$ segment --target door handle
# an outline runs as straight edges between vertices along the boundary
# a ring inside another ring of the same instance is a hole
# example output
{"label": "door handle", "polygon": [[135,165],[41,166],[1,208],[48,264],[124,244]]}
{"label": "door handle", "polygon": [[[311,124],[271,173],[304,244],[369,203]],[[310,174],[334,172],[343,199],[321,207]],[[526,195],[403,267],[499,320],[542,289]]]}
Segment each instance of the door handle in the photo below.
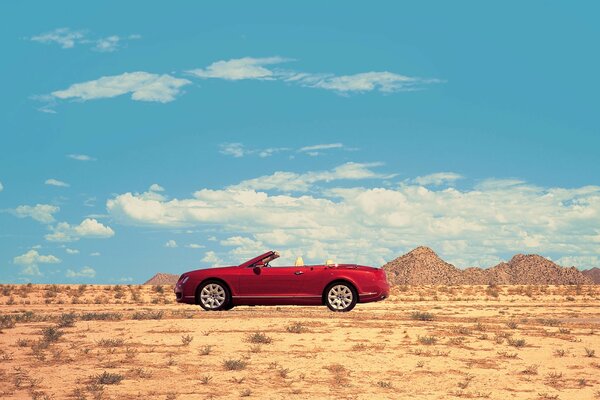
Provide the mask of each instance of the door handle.
{"label": "door handle", "polygon": [[301,271],[297,271],[296,270],[295,275],[301,275],[305,272]]}

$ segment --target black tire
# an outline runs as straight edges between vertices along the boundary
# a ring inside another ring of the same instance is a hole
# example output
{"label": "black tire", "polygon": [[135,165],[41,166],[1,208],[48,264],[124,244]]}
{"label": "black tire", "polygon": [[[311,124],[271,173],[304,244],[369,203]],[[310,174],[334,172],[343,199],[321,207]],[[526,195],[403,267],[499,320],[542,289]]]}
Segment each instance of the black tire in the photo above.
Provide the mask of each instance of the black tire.
{"label": "black tire", "polygon": [[197,302],[205,311],[214,311],[227,310],[231,302],[231,295],[229,289],[223,282],[216,280],[209,280],[202,283],[197,290]]}
{"label": "black tire", "polygon": [[358,299],[358,295],[356,290],[351,284],[344,282],[333,282],[332,284],[328,285],[324,292],[324,297],[325,303],[330,310],[336,312],[347,312],[353,309],[357,303]]}

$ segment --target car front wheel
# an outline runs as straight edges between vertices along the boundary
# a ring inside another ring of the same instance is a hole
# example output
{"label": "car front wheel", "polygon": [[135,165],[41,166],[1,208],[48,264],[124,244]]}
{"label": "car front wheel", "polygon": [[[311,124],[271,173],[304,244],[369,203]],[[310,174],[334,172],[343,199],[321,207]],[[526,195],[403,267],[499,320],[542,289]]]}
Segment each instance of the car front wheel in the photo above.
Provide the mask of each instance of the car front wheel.
{"label": "car front wheel", "polygon": [[327,288],[326,291],[325,301],[329,309],[336,312],[346,312],[352,310],[355,306],[358,300],[358,296],[356,291],[353,286],[345,283],[334,283]]}
{"label": "car front wheel", "polygon": [[207,281],[202,284],[198,292],[198,303],[204,310],[211,311],[227,310],[231,302],[231,297],[228,288],[220,282],[216,281]]}

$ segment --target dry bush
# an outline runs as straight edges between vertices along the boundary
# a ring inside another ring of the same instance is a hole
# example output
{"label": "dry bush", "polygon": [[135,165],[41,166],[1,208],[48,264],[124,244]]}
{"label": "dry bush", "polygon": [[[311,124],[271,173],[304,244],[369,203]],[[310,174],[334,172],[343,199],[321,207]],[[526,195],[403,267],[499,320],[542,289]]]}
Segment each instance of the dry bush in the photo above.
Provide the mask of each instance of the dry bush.
{"label": "dry bush", "polygon": [[188,346],[193,340],[193,336],[189,335],[186,335],[181,337],[181,341],[183,346]]}
{"label": "dry bush", "polygon": [[260,344],[268,344],[272,343],[272,338],[266,335],[265,333],[261,332],[255,332],[251,334],[250,334],[246,337],[246,341],[251,343]]}
{"label": "dry bush", "polygon": [[287,332],[292,333],[300,334],[301,333],[308,332],[309,330],[303,323],[298,321],[286,327]]}
{"label": "dry bush", "polygon": [[122,347],[125,343],[124,339],[120,338],[115,339],[113,338],[101,338],[97,343],[98,346],[107,348]]}
{"label": "dry bush", "polygon": [[104,371],[103,373],[92,377],[91,379],[92,383],[95,383],[99,385],[110,385],[119,384],[125,377],[121,374]]}
{"label": "dry bush", "polygon": [[415,320],[424,321],[431,321],[434,319],[434,315],[430,313],[426,312],[424,312],[416,311],[411,314],[411,319]]}
{"label": "dry bush", "polygon": [[164,312],[161,310],[157,311],[153,311],[147,310],[149,311],[141,312],[136,312],[132,315],[132,319],[137,320],[159,320],[163,318]]}
{"label": "dry bush", "polygon": [[230,371],[235,371],[244,370],[247,366],[248,365],[247,361],[246,361],[239,359],[229,359],[223,361],[223,366],[225,370]]}

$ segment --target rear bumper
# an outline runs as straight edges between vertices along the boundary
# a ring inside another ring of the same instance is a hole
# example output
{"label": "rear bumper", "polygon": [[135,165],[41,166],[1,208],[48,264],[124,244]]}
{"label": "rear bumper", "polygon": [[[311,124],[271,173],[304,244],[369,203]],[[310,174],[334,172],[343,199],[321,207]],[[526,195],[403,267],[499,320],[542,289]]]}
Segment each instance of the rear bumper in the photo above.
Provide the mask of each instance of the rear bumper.
{"label": "rear bumper", "polygon": [[364,303],[380,301],[385,300],[388,296],[389,298],[389,293],[387,292],[370,292],[366,293],[363,293],[359,294],[359,301],[360,303]]}
{"label": "rear bumper", "polygon": [[389,297],[389,286],[386,282],[379,285],[373,290],[364,292],[365,293],[359,293],[359,302],[362,303],[372,302],[384,300]]}

